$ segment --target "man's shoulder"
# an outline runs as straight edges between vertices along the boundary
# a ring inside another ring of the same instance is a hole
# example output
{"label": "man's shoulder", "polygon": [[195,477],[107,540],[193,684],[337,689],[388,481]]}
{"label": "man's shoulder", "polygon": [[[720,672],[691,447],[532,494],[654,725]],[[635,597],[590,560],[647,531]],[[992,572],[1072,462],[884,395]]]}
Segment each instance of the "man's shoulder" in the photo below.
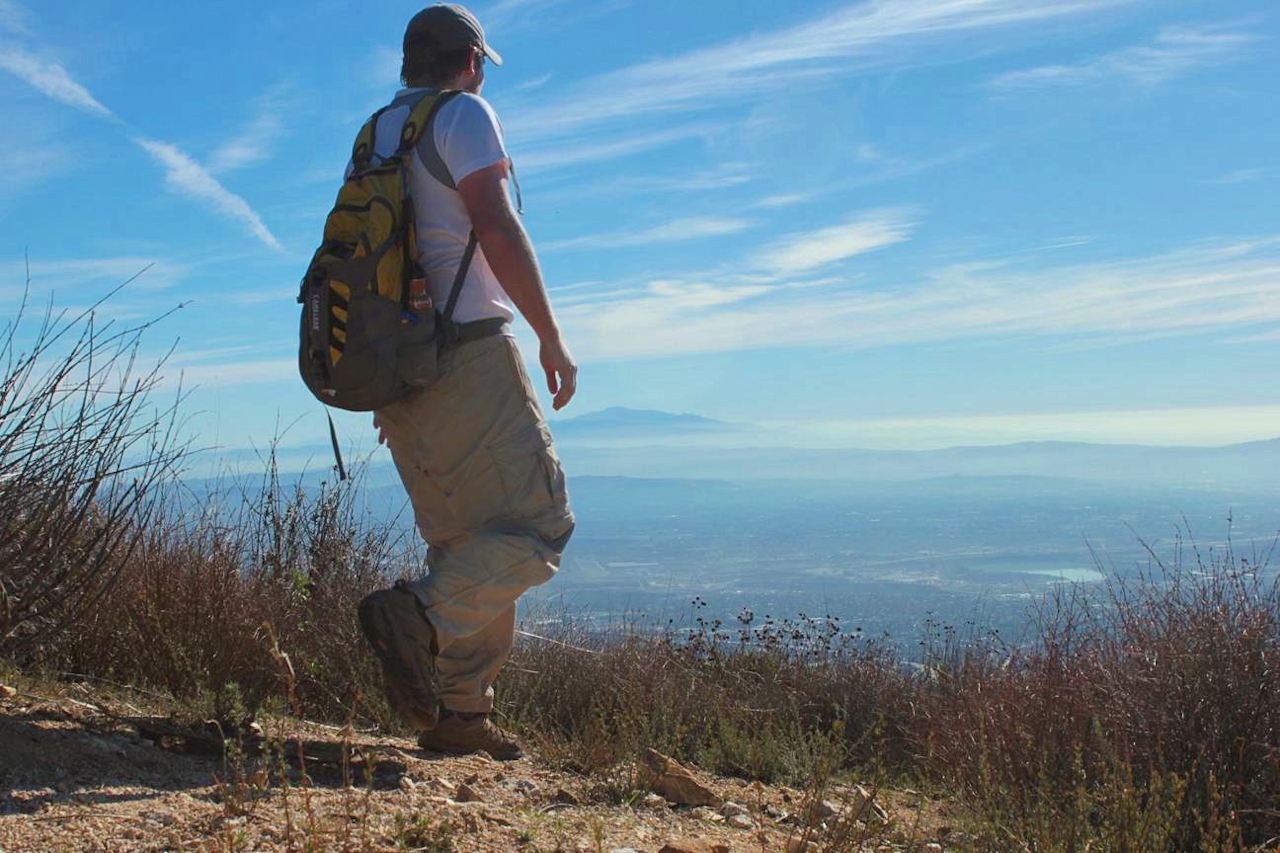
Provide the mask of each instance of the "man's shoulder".
{"label": "man's shoulder", "polygon": [[475,120],[487,117],[493,123],[497,124],[497,116],[493,107],[481,96],[473,93],[462,91],[453,96],[441,109],[441,118],[451,115]]}

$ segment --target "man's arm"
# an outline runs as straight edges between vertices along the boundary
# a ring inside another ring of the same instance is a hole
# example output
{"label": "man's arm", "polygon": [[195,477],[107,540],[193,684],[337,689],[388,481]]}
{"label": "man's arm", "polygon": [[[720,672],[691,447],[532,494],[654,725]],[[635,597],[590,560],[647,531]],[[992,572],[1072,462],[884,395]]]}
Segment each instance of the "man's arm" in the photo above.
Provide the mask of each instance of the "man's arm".
{"label": "man's arm", "polygon": [[554,395],[553,408],[559,411],[575,394],[577,366],[564,343],[549,300],[531,243],[511,204],[508,188],[508,168],[505,160],[467,175],[457,186],[485,257],[503,288],[537,335],[540,343],[540,363],[546,375],[548,390]]}

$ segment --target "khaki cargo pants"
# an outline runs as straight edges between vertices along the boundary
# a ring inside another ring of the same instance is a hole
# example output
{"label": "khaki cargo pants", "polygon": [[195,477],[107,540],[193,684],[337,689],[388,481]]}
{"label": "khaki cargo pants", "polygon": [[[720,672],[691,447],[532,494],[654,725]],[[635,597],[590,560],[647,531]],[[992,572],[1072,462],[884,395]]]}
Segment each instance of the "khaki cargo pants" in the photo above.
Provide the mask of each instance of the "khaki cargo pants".
{"label": "khaki cargo pants", "polygon": [[437,636],[439,654],[436,661],[439,696],[443,707],[462,712],[487,712],[492,709],[494,680],[510,653],[514,637],[516,599],[525,591],[554,577],[574,524],[559,460],[514,338],[499,334],[461,345],[442,354],[439,380],[428,389],[411,395],[376,413],[411,501],[420,533],[428,543],[428,574],[408,585],[422,603]]}

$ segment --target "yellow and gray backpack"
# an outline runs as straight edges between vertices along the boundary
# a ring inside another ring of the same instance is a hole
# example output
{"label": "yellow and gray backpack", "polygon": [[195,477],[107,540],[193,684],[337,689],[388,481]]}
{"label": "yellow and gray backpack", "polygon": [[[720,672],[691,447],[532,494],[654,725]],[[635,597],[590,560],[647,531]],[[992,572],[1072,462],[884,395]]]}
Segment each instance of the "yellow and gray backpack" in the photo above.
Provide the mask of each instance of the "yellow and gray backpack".
{"label": "yellow and gray backpack", "polygon": [[[375,152],[375,135],[379,117],[386,108],[373,115],[363,126],[354,145],[351,169],[326,220],[322,241],[302,281],[298,300],[302,305],[299,358],[300,375],[312,393],[325,405],[353,411],[372,411],[392,403],[417,388],[428,387],[437,377],[437,357],[452,325],[452,313],[477,242],[473,231],[443,312],[411,310],[410,279],[419,262],[414,211],[409,191],[409,162],[423,134],[429,130],[438,109],[458,92],[427,93],[413,106],[401,132],[398,147],[392,157],[380,158]],[[452,188],[454,184],[437,156],[426,164],[431,174]]]}

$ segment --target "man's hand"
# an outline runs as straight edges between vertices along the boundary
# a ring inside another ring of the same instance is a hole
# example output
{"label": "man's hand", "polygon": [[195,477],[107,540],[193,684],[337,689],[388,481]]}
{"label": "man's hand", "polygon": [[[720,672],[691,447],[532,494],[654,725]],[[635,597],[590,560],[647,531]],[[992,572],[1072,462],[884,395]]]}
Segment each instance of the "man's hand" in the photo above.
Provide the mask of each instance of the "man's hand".
{"label": "man's hand", "polygon": [[577,365],[561,339],[558,337],[542,341],[540,348],[540,363],[546,375],[548,391],[554,395],[553,409],[558,411],[568,404],[576,392],[576,383]]}

